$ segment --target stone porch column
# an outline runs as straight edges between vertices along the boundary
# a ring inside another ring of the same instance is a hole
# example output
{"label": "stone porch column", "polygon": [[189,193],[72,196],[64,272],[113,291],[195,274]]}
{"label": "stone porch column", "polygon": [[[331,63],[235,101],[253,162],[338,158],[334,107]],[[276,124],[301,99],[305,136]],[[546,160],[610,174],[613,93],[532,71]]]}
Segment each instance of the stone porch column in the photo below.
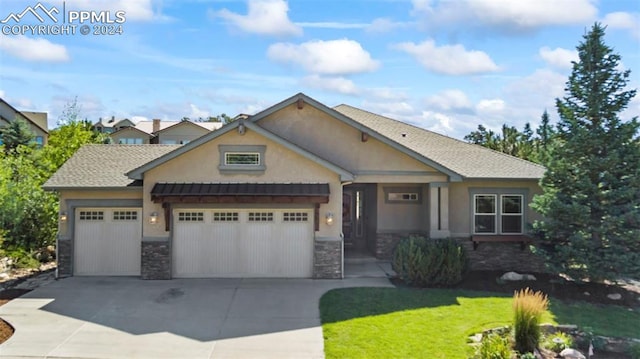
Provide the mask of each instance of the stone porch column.
{"label": "stone porch column", "polygon": [[445,238],[450,236],[449,223],[449,194],[448,183],[435,182],[433,183],[429,183],[429,215],[430,219],[429,234],[430,238]]}

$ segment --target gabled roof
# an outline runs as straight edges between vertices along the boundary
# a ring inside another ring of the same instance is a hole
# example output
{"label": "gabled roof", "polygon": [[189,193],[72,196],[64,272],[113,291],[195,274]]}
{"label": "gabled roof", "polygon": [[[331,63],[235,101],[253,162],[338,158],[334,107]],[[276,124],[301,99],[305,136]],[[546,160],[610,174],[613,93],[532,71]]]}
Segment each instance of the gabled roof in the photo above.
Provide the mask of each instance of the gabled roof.
{"label": "gabled roof", "polygon": [[[18,110],[6,101],[4,99],[0,98],[0,102],[4,103],[5,104],[12,110],[17,114],[21,115],[24,119],[32,124],[44,132],[48,134],[49,132],[47,127],[44,127],[39,123],[30,117],[28,116],[23,112],[19,110]],[[40,112],[30,112],[35,116],[37,116],[37,114],[44,114]],[[5,119],[8,121],[14,120],[12,119]],[[46,121],[46,117],[45,118],[45,123]],[[44,113],[45,115],[46,116],[46,113]]]}
{"label": "gabled roof", "polygon": [[133,131],[138,132],[143,135],[148,137],[149,139],[151,136],[151,134],[139,129],[140,128],[134,127],[126,127],[118,130],[109,134],[109,136],[117,135],[127,131]]}
{"label": "gabled roof", "polygon": [[49,190],[66,189],[92,189],[134,187],[141,185],[139,181],[135,181],[127,177],[126,173],[181,146],[178,145],[100,145],[95,144],[82,146],[42,187]]}
{"label": "gabled roof", "polygon": [[306,158],[315,162],[340,175],[341,179],[345,181],[354,180],[354,175],[348,171],[278,136],[257,125],[247,121],[237,120],[223,126],[221,129],[214,131],[188,143],[175,150],[153,160],[134,169],[127,173],[130,178],[138,180],[143,180],[144,173],[185,153],[233,130],[240,126],[244,126],[248,129],[253,131],[273,141]]}
{"label": "gabled roof", "polygon": [[179,126],[194,126],[202,129],[208,131],[213,131],[222,127],[223,124],[220,122],[201,122],[183,121],[179,121],[166,126],[162,126],[163,122],[161,122],[161,129],[157,131],[153,134],[159,134],[162,132],[175,128]]}
{"label": "gabled roof", "polygon": [[541,179],[545,171],[544,167],[531,162],[477,145],[471,144],[395,120],[344,104],[334,107],[335,110],[362,125],[404,147],[427,158],[467,179]]}

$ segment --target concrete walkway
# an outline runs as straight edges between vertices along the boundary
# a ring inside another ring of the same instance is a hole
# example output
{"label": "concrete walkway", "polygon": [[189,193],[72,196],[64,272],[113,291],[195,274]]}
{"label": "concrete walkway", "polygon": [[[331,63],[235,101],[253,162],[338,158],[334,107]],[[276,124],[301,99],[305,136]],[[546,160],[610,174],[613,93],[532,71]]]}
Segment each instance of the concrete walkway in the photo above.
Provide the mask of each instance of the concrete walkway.
{"label": "concrete walkway", "polygon": [[16,328],[14,335],[0,347],[0,358],[18,357],[44,358],[48,357],[65,358],[324,358],[322,329],[320,325],[318,303],[321,296],[330,289],[360,286],[391,286],[386,278],[350,278],[342,280],[276,279],[178,279],[166,281],[146,281],[134,278],[92,277],[73,277],[49,283],[0,307],[0,316]]}

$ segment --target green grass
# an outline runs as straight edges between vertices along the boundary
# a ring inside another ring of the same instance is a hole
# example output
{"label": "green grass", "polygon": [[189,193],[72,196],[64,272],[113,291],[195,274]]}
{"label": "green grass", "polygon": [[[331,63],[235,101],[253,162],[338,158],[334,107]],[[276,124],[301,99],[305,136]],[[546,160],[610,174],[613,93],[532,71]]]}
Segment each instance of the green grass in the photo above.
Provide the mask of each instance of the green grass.
{"label": "green grass", "polygon": [[[320,309],[325,341],[325,353],[327,358],[468,358],[473,352],[466,343],[468,336],[489,328],[511,324],[513,316],[511,296],[498,293],[439,289],[349,288],[332,290],[321,298]],[[584,304],[569,305],[555,302],[551,299],[550,309],[543,318],[542,322],[567,323],[590,327],[597,334],[612,336],[626,336],[640,338],[640,329],[637,325],[640,320],[640,313],[616,307],[601,307]]]}

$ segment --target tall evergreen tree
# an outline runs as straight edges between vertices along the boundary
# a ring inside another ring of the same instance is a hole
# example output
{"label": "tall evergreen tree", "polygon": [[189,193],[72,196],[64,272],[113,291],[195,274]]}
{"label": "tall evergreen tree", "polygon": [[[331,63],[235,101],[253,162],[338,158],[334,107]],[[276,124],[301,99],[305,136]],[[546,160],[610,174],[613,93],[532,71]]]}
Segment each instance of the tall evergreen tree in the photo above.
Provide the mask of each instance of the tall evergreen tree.
{"label": "tall evergreen tree", "polygon": [[536,161],[539,163],[545,164],[548,160],[550,148],[552,144],[555,135],[555,131],[553,127],[550,123],[550,118],[546,109],[541,116],[541,121],[540,125],[536,131],[538,137],[536,143]]}
{"label": "tall evergreen tree", "polygon": [[0,138],[4,147],[5,153],[16,153],[18,146],[29,146],[35,137],[35,135],[25,120],[19,117],[15,117],[17,118],[8,125],[4,127],[0,127]]}
{"label": "tall evergreen tree", "polygon": [[640,278],[640,147],[637,142],[640,126],[637,117],[625,122],[618,117],[636,94],[636,90],[625,90],[631,71],[619,71],[620,56],[604,43],[605,28],[596,22],[578,46],[579,61],[575,62],[565,90],[567,96],[556,100],[560,121],[558,125],[558,142],[551,150],[546,173],[541,182],[543,194],[535,197],[532,207],[543,215],[544,220],[534,223],[544,241],[541,250],[551,267],[576,279],[615,280],[625,277]]}

